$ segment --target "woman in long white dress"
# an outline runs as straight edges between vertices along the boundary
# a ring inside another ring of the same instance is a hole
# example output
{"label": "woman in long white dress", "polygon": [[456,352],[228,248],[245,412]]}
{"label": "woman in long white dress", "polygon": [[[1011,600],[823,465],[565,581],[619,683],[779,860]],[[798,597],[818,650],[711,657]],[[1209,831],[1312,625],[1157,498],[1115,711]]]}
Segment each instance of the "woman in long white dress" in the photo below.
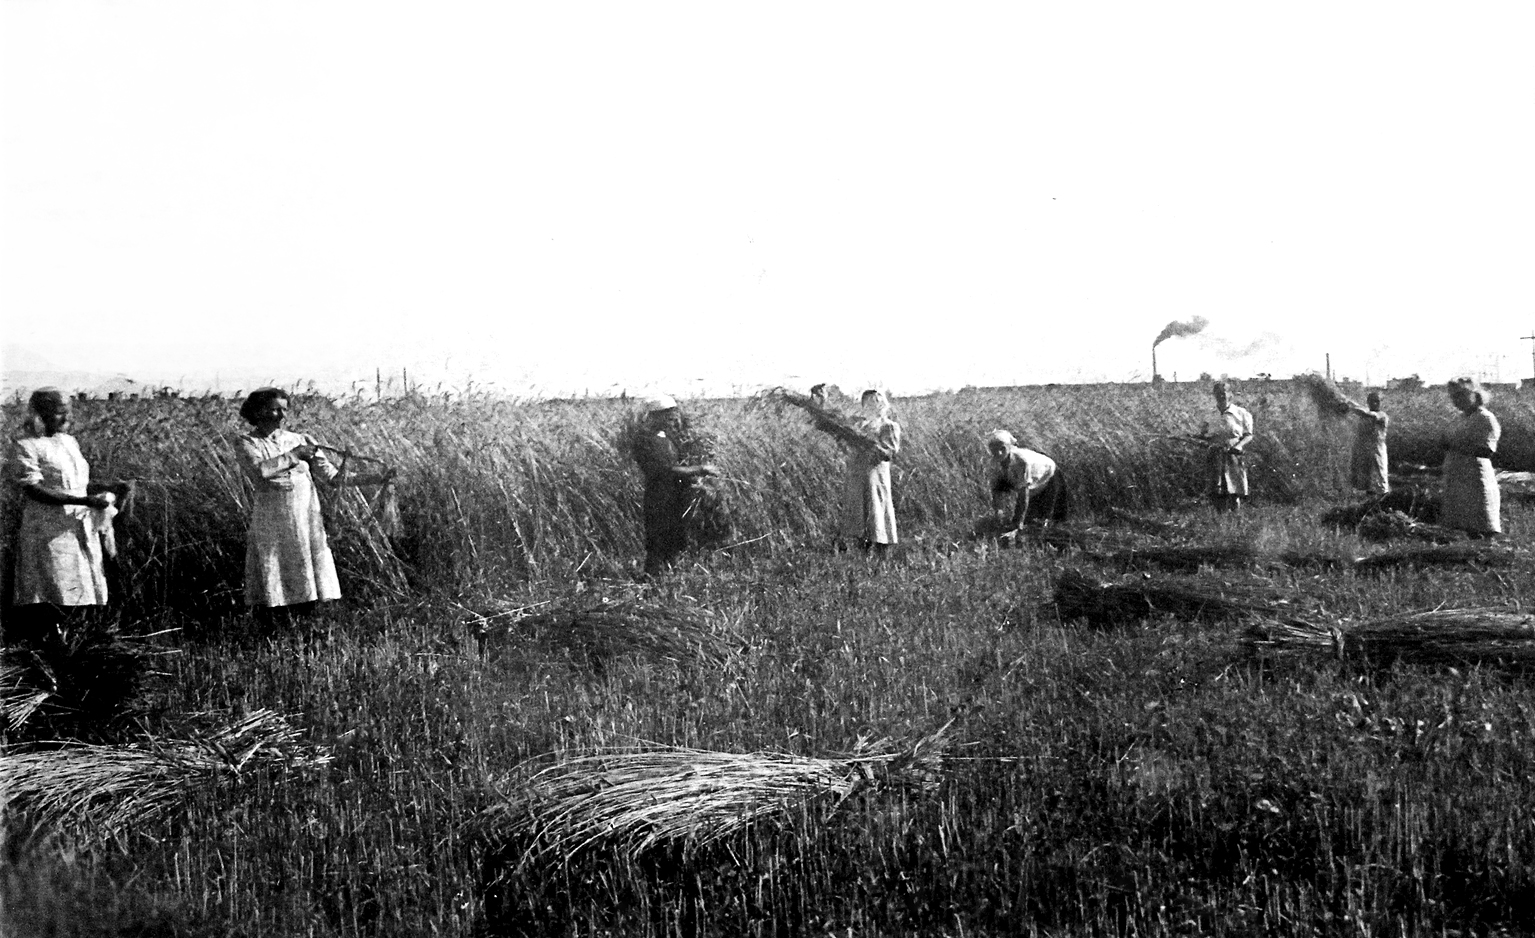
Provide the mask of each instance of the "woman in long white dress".
{"label": "woman in long white dress", "polygon": [[901,428],[890,412],[890,406],[883,392],[871,388],[862,393],[860,403],[864,415],[858,427],[871,441],[869,446],[851,448],[848,457],[848,472],[844,489],[841,535],[849,543],[859,543],[867,549],[882,550],[898,542],[890,473],[891,460],[900,452]]}
{"label": "woman in long white dress", "polygon": [[30,415],[22,436],[12,442],[6,474],[21,494],[20,515],[15,534],[11,594],[13,620],[7,638],[33,642],[46,636],[38,630],[58,629],[66,610],[107,605],[108,597],[104,568],[102,534],[108,533],[116,499],[111,492],[91,490],[88,464],[69,430],[72,416],[69,400],[57,388],[42,388],[29,397]]}
{"label": "woman in long white dress", "polygon": [[319,496],[313,480],[316,475],[328,482],[335,480],[339,472],[310,437],[283,428],[289,401],[287,393],[275,388],[261,388],[249,394],[239,413],[253,428],[236,439],[237,457],[251,487],[251,507],[245,567],[245,604],[260,611],[294,606],[295,611],[307,611],[309,604],[342,598],[334,562],[325,532]]}
{"label": "woman in long white dress", "polygon": [[1493,536],[1501,533],[1500,492],[1491,459],[1495,454],[1501,434],[1501,427],[1496,417],[1486,407],[1491,395],[1471,378],[1458,378],[1449,382],[1448,390],[1451,401],[1461,415],[1455,426],[1444,434],[1443,441],[1445,452],[1442,467],[1443,494],[1440,522],[1444,526],[1465,531],[1475,536]]}

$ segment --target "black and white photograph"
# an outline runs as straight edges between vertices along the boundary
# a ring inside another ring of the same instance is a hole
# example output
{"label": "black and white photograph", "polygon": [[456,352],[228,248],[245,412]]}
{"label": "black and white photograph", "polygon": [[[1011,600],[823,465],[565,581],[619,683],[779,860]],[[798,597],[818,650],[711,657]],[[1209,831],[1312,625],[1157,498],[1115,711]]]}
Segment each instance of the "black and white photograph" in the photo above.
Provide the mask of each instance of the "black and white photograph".
{"label": "black and white photograph", "polygon": [[10,938],[413,938],[417,936],[1509,936],[1535,934],[1535,5],[1523,3],[712,3],[0,0],[0,934]]}

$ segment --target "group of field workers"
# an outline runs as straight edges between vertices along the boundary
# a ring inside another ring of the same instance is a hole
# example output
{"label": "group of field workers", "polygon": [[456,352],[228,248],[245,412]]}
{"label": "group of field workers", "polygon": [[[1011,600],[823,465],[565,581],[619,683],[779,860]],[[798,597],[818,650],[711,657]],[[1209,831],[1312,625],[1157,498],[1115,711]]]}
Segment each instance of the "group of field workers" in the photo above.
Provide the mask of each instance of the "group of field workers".
{"label": "group of field workers", "polygon": [[[1467,376],[1452,380],[1447,385],[1450,401],[1460,416],[1440,437],[1444,454],[1441,468],[1442,494],[1439,515],[1439,524],[1480,538],[1502,534],[1500,492],[1492,462],[1502,433],[1499,421],[1487,407],[1491,393]],[[1387,438],[1391,419],[1382,409],[1382,397],[1377,391],[1368,393],[1365,407],[1351,401],[1347,405],[1357,421],[1350,462],[1350,483],[1354,488],[1374,496],[1390,493]]]}
{"label": "group of field workers", "polygon": [[[133,491],[130,483],[91,481],[87,462],[70,430],[71,403],[59,389],[43,388],[30,395],[27,420],[10,445],[5,472],[17,510],[7,527],[6,638],[25,641],[56,633],[65,619],[108,603],[104,558],[115,551],[111,519]],[[316,477],[331,486],[384,484],[390,475],[348,473],[334,465],[314,438],[285,428],[289,395],[276,387],[252,391],[238,411],[250,428],[235,440],[236,457],[251,491],[244,580],[244,600],[258,619],[270,625],[303,614],[341,594],[315,484]],[[820,423],[834,428],[848,453],[835,546],[881,553],[899,541],[890,467],[902,450],[902,430],[886,395],[876,388],[862,392],[854,413],[841,414],[818,387],[808,399]],[[674,440],[683,423],[677,400],[660,396],[645,400],[640,430],[631,451],[644,479],[644,569],[647,576],[664,572],[687,548],[686,514],[698,482],[719,472],[713,464],[685,462]],[[1443,437],[1441,524],[1483,537],[1501,533],[1499,492],[1492,464],[1502,430],[1487,406],[1490,394],[1470,378],[1449,381],[1448,393],[1459,417]],[[1058,462],[999,429],[984,438],[995,532],[1002,538],[1068,518],[1073,497]],[[1193,440],[1207,449],[1208,491],[1217,512],[1237,511],[1249,492],[1245,451],[1254,438],[1253,414],[1236,403],[1226,383],[1212,386],[1216,415]],[[1390,423],[1375,392],[1364,407],[1349,403],[1358,423],[1351,460],[1351,484],[1367,493],[1388,493],[1387,435]]]}
{"label": "group of field workers", "polygon": [[[111,519],[132,490],[131,483],[91,481],[89,467],[69,429],[72,415],[69,399],[56,388],[42,388],[29,397],[29,416],[11,445],[6,464],[7,481],[13,486],[21,509],[8,529],[5,641],[44,643],[57,639],[68,620],[108,604],[104,557],[116,552]],[[284,428],[289,401],[287,391],[261,387],[246,398],[238,412],[251,428],[235,439],[236,456],[251,490],[244,584],[245,601],[259,621],[268,625],[289,620],[341,595],[314,482],[316,476],[333,485],[368,485],[388,482],[387,475],[342,474],[311,437]]]}

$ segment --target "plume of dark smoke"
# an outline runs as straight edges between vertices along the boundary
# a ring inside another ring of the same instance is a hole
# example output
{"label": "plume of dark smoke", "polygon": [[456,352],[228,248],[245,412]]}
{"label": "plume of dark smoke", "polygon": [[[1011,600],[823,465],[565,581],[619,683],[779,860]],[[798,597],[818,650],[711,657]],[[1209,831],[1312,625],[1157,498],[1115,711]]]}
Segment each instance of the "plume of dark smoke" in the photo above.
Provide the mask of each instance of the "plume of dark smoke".
{"label": "plume of dark smoke", "polygon": [[1169,338],[1186,336],[1199,333],[1208,325],[1208,321],[1203,317],[1197,315],[1188,321],[1173,321],[1168,323],[1157,336],[1153,343],[1153,348]]}

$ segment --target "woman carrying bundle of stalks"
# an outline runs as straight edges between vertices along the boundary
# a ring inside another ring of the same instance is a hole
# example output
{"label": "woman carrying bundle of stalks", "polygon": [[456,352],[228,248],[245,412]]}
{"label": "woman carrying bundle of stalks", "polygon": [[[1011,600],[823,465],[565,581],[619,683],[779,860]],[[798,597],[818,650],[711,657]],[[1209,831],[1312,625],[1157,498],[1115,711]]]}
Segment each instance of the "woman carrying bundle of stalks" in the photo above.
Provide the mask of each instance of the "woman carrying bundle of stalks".
{"label": "woman carrying bundle of stalks", "polygon": [[644,425],[631,444],[633,455],[644,477],[645,575],[655,576],[670,566],[687,547],[686,510],[691,500],[691,487],[701,478],[717,474],[717,468],[709,464],[683,465],[675,442],[683,427],[680,410],[676,401],[668,395],[660,395],[644,401]]}
{"label": "woman carrying bundle of stalks", "polygon": [[90,483],[88,464],[70,432],[71,412],[69,401],[59,389],[50,387],[36,390],[29,399],[29,416],[8,455],[7,475],[19,491],[21,501],[13,545],[14,569],[6,628],[7,644],[47,645],[57,640],[67,622],[87,610],[107,605],[108,597],[103,556],[116,553],[111,524],[120,494],[126,498],[129,486]]}
{"label": "woman carrying bundle of stalks", "polygon": [[861,417],[854,428],[858,435],[841,437],[849,448],[841,527],[842,545],[857,542],[868,551],[882,552],[898,542],[890,472],[891,461],[900,451],[901,429],[883,392],[872,388],[863,392],[860,398]]}
{"label": "woman carrying bundle of stalks", "polygon": [[1448,392],[1452,403],[1461,414],[1460,421],[1441,438],[1445,451],[1442,467],[1443,495],[1439,524],[1464,531],[1475,537],[1491,537],[1501,533],[1500,492],[1491,460],[1495,454],[1501,434],[1500,422],[1486,407],[1490,394],[1471,378],[1463,377],[1448,382]]}
{"label": "woman carrying bundle of stalks", "polygon": [[1010,431],[998,429],[987,438],[986,446],[991,458],[991,488],[994,517],[1001,539],[1015,538],[1027,524],[1036,524],[1046,529],[1052,521],[1064,521],[1069,514],[1070,496],[1063,475],[1055,461],[1045,454],[1020,446]]}
{"label": "woman carrying bundle of stalks", "polygon": [[1367,409],[1352,401],[1348,402],[1349,410],[1359,418],[1351,456],[1350,482],[1353,488],[1372,494],[1387,494],[1390,490],[1388,470],[1387,437],[1389,426],[1389,416],[1381,411],[1382,399],[1379,392],[1372,391],[1366,396]]}
{"label": "woman carrying bundle of stalks", "polygon": [[[237,458],[253,490],[245,567],[245,600],[264,627],[312,612],[317,603],[342,598],[332,555],[325,532],[320,501],[312,479],[316,475],[331,484],[342,484],[339,472],[312,438],[283,428],[289,402],[287,393],[267,386],[251,393],[240,408],[240,414],[253,428],[236,439]],[[349,476],[344,484],[369,485],[389,481],[383,476]]]}
{"label": "woman carrying bundle of stalks", "polygon": [[1254,439],[1254,425],[1251,413],[1235,403],[1225,382],[1217,380],[1212,387],[1212,393],[1220,421],[1219,428],[1206,427],[1201,437],[1208,446],[1208,465],[1211,496],[1216,512],[1234,512],[1240,509],[1242,499],[1249,495],[1248,478],[1245,463],[1245,447]]}

